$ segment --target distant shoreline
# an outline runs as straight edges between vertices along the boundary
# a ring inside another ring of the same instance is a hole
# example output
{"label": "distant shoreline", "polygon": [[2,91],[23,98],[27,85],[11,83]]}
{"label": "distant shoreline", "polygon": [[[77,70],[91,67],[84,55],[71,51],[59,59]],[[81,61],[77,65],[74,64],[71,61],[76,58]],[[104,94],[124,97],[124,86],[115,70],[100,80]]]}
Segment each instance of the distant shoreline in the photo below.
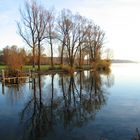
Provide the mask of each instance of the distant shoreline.
{"label": "distant shoreline", "polygon": [[111,63],[140,63],[138,61],[126,60],[115,59],[111,61],[113,62]]}

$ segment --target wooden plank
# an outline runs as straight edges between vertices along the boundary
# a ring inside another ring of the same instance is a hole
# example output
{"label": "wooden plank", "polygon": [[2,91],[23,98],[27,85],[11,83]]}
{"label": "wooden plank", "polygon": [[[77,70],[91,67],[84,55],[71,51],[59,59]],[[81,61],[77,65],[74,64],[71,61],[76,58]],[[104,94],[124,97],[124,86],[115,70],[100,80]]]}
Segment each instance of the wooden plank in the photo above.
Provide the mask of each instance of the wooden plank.
{"label": "wooden plank", "polygon": [[16,78],[20,79],[29,78],[29,76],[27,77],[10,77],[4,78],[5,80],[14,79],[18,79]]}

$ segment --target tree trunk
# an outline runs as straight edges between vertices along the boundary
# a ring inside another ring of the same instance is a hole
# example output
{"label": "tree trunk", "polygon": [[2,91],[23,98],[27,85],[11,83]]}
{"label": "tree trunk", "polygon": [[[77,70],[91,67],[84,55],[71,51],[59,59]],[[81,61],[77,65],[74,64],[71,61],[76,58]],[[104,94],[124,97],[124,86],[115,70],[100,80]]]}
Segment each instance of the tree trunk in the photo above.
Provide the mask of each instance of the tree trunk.
{"label": "tree trunk", "polygon": [[35,47],[33,45],[33,69],[35,69]]}
{"label": "tree trunk", "polygon": [[79,63],[79,67],[82,67],[82,59],[81,61],[82,57],[81,54],[82,56],[81,47],[80,45],[80,50]]}
{"label": "tree trunk", "polygon": [[51,67],[53,68],[54,67],[53,58],[53,47],[52,40],[50,40],[51,50]]}
{"label": "tree trunk", "polygon": [[61,62],[60,63],[62,67],[63,65],[63,49],[62,47],[61,56]]}
{"label": "tree trunk", "polygon": [[72,55],[70,59],[70,63],[71,69],[74,65],[74,59]]}
{"label": "tree trunk", "polygon": [[63,42],[61,53],[61,62],[60,63],[62,67],[63,65],[63,54],[64,48],[64,44]]}
{"label": "tree trunk", "polygon": [[40,60],[41,56],[40,45],[39,43],[38,46],[38,71],[40,71],[40,65],[41,61]]}

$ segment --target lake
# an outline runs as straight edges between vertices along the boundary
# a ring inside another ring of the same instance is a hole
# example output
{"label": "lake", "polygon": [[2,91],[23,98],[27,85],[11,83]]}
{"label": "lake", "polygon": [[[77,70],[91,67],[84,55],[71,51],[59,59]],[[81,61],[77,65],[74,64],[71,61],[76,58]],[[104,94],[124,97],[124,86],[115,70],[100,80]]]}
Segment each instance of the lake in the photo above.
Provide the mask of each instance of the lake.
{"label": "lake", "polygon": [[140,64],[112,64],[111,73],[104,73],[106,74],[90,71],[78,72],[71,75],[60,74],[39,76],[35,78],[29,83],[29,78],[25,83],[18,85],[5,85],[2,89],[2,85],[0,84],[0,121],[0,138],[4,140],[71,140],[133,140],[137,135],[137,129],[140,129]]}

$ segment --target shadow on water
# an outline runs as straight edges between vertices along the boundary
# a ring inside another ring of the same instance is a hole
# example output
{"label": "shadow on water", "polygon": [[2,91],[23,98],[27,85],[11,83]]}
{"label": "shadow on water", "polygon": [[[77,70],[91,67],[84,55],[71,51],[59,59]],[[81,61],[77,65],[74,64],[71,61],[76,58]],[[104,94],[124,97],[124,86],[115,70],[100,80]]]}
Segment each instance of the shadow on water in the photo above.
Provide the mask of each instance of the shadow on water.
{"label": "shadow on water", "polygon": [[[78,136],[74,136],[73,131],[77,128],[81,128],[86,125],[92,120],[93,121],[95,119],[96,113],[100,110],[102,106],[106,104],[107,96],[108,94],[106,90],[106,86],[110,87],[113,83],[113,78],[108,77],[104,78],[97,72],[93,72],[87,71],[85,72],[79,72],[69,76],[63,74],[59,75],[49,75],[50,84],[45,85],[45,79],[39,75],[38,78],[34,78],[32,82],[32,95],[27,102],[22,110],[20,114],[20,123],[23,128],[24,132],[22,139],[34,139],[34,140],[43,138],[48,139],[72,139],[77,138],[75,139],[80,139],[83,137],[79,134]],[[58,87],[56,87],[56,80],[58,83]],[[44,91],[44,87],[46,88]]]}

